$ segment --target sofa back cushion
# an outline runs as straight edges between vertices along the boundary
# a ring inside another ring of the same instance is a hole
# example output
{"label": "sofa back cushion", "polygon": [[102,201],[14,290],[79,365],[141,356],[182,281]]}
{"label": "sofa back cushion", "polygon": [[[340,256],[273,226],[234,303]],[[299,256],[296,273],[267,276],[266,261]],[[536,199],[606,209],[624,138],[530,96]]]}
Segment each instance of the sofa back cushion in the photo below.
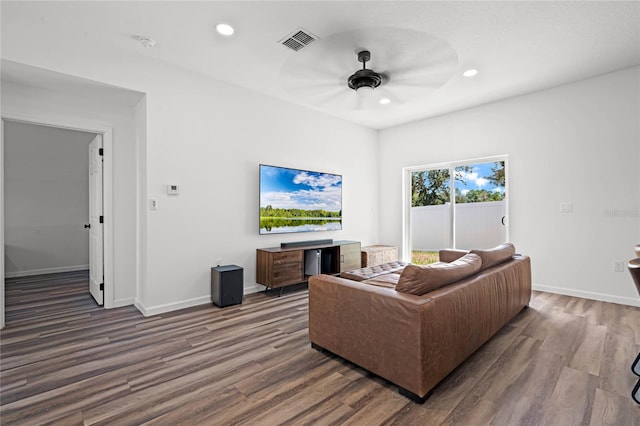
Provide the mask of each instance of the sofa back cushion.
{"label": "sofa back cushion", "polygon": [[423,295],[449,284],[453,283],[470,276],[480,271],[482,264],[482,259],[476,254],[470,253],[450,263],[438,263],[424,266],[412,265],[407,265],[401,275],[395,291],[417,295]]}
{"label": "sofa back cushion", "polygon": [[465,255],[470,252],[468,250],[452,249],[440,249],[439,252],[439,262],[452,262],[459,259]]}
{"label": "sofa back cushion", "polygon": [[509,260],[511,260],[515,253],[515,246],[511,243],[504,243],[494,248],[486,250],[471,250],[470,253],[477,254],[481,259],[482,263],[481,270],[484,270]]}

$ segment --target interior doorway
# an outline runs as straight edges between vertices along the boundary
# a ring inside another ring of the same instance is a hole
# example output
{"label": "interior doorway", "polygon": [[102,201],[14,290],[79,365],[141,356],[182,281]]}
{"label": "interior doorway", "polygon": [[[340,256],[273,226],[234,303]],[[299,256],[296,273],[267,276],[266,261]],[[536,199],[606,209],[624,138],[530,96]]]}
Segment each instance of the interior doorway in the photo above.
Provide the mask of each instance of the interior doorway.
{"label": "interior doorway", "polygon": [[[39,191],[48,195],[48,201],[53,208],[48,226],[34,227],[28,232],[22,232],[22,237],[27,234],[28,243],[37,243],[37,237],[47,233],[64,234],[64,228],[73,228],[75,236],[74,241],[64,240],[47,253],[40,253],[41,257],[38,261],[47,260],[40,269],[32,264],[15,268],[29,256],[29,250],[22,250],[12,243],[19,232],[29,229],[29,220],[34,218],[28,214],[37,207],[23,204],[16,211],[12,211],[13,206],[11,200],[15,189],[7,176],[1,181],[3,211],[1,224],[2,228],[2,268],[3,278],[1,298],[2,310],[2,326],[4,326],[5,310],[5,278],[33,275],[37,273],[61,273],[77,270],[88,270],[90,262],[88,225],[89,221],[89,142],[99,137],[102,144],[98,151],[103,155],[105,178],[112,176],[112,158],[105,158],[112,147],[112,129],[90,124],[35,120],[23,118],[3,117],[0,144],[3,167],[6,173],[8,162],[12,161],[11,130],[12,125],[29,126],[87,135],[88,139],[84,144],[84,148],[79,154],[83,158],[85,180],[83,192],[86,197],[82,207],[78,205],[71,207],[66,205],[68,200],[62,189],[78,189],[78,183],[70,176],[73,169],[82,167],[79,160],[58,167],[62,175],[60,180],[46,182]],[[97,284],[101,297],[95,297],[98,304],[102,304],[109,309],[113,303],[113,292],[111,276],[112,268],[112,260],[109,255],[112,245],[112,225],[108,224],[112,207],[112,189],[108,179],[104,179],[103,193],[98,198],[104,203],[97,217],[104,237],[100,243],[99,261],[101,270],[93,276],[102,278]],[[37,179],[32,179],[29,173],[23,174],[18,185],[37,185]],[[55,150],[48,153],[50,164],[43,167],[54,167],[55,157],[66,157],[63,153]],[[72,210],[76,211],[75,219],[77,223],[63,224],[62,217],[69,214]],[[73,255],[84,249],[85,260],[70,261]],[[24,216],[21,224],[14,228],[13,217],[20,214]],[[37,154],[37,149],[31,147],[31,155]],[[78,235],[84,240],[83,244],[78,244]],[[55,261],[61,261],[61,265],[54,266]],[[24,153],[28,162],[29,152]],[[85,216],[79,218],[78,211]]]}

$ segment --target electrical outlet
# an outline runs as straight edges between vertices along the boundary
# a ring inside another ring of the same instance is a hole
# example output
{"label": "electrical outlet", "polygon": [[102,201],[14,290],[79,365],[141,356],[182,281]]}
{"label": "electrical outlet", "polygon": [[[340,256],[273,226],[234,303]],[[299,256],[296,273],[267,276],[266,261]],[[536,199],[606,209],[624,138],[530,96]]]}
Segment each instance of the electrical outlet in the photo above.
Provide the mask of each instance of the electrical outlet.
{"label": "electrical outlet", "polygon": [[573,206],[571,202],[561,202],[560,205],[560,212],[563,213],[572,213],[573,211]]}
{"label": "electrical outlet", "polygon": [[615,272],[624,272],[624,262],[622,261],[617,260],[613,262],[613,268]]}

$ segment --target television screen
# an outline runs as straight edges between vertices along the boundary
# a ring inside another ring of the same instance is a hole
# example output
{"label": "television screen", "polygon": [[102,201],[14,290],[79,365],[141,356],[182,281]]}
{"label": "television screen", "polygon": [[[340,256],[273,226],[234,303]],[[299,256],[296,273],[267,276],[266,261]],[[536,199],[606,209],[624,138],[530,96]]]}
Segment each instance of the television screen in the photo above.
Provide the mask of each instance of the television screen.
{"label": "television screen", "polygon": [[340,175],[279,167],[260,164],[260,234],[271,234],[296,232],[333,231],[342,229],[342,176]]}

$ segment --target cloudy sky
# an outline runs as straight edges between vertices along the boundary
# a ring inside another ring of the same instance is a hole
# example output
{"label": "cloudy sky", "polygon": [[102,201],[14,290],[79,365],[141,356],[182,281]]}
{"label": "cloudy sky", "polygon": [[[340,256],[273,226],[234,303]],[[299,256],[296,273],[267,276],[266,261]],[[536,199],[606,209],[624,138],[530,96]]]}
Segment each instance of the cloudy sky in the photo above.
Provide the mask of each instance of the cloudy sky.
{"label": "cloudy sky", "polygon": [[294,208],[310,210],[320,209],[328,211],[341,211],[342,191],[342,177],[338,175],[261,165],[260,170],[260,208],[270,205],[274,208],[280,208],[289,209]]}
{"label": "cloudy sky", "polygon": [[492,175],[492,171],[491,168],[497,163],[482,163],[478,164],[472,164],[472,172],[461,172],[462,176],[466,183],[465,185],[457,181],[455,183],[456,186],[464,196],[469,190],[478,189],[484,189],[491,192],[504,192],[504,187],[495,185],[488,180],[487,177]]}

